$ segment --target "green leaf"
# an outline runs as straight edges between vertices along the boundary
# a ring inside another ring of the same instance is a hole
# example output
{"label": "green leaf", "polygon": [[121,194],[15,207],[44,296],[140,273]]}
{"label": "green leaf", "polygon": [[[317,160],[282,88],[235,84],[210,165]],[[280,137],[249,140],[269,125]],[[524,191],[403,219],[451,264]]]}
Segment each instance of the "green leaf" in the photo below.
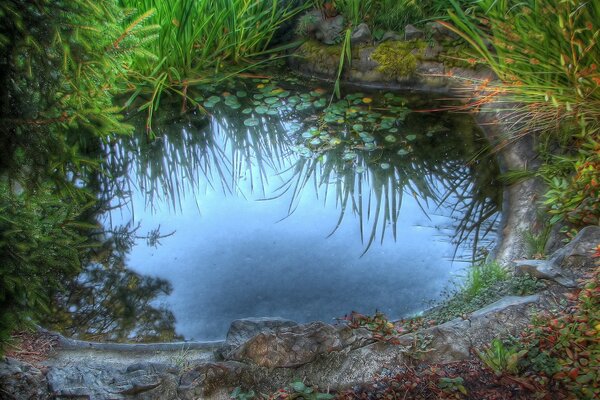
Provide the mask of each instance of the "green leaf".
{"label": "green leaf", "polygon": [[299,381],[296,381],[291,384],[292,389],[296,392],[304,392],[305,388],[306,390],[306,386],[303,382]]}

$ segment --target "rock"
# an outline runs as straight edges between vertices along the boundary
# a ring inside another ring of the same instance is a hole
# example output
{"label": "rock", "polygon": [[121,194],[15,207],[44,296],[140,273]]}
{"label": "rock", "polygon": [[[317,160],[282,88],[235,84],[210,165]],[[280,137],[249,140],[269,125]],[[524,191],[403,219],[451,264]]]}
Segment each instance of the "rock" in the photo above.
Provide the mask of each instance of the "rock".
{"label": "rock", "polygon": [[443,75],[445,72],[445,67],[443,63],[435,62],[422,62],[417,64],[416,73],[423,75]]}
{"label": "rock", "polygon": [[582,229],[570,243],[557,251],[552,255],[551,260],[555,267],[560,266],[561,268],[570,270],[577,278],[583,277],[594,265],[595,261],[593,255],[598,245],[600,245],[600,226],[589,226]]}
{"label": "rock", "polygon": [[404,39],[408,41],[411,40],[421,39],[425,37],[425,35],[423,31],[410,24],[409,24],[407,25],[406,25],[404,30],[405,36],[404,34]]}
{"label": "rock", "polygon": [[394,31],[387,31],[382,37],[380,41],[379,42],[381,43],[387,41],[399,41],[403,40],[403,36]]}
{"label": "rock", "polygon": [[175,399],[177,395],[178,380],[178,369],[171,366],[152,363],[142,363],[134,364],[123,370],[119,365],[105,364],[91,365],[90,362],[72,365],[56,366],[50,370],[47,376],[50,389],[55,397],[79,397],[100,400],[131,398],[146,400]]}
{"label": "rock", "polygon": [[553,281],[563,286],[571,288],[576,286],[576,284],[572,278],[565,276],[564,272],[560,269],[555,267],[554,263],[548,260],[515,260],[515,275],[529,275],[538,279],[544,279]]}
{"label": "rock", "polygon": [[372,43],[372,38],[371,31],[366,23],[361,23],[354,29],[351,35],[351,44],[355,45],[359,44]]}
{"label": "rock", "polygon": [[296,367],[311,362],[319,355],[341,350],[348,347],[353,348],[364,345],[372,341],[370,333],[363,329],[352,329],[346,326],[337,327],[321,322],[298,325],[293,327],[276,329],[271,332],[263,332],[249,340],[232,353],[231,360],[243,362],[249,362],[262,367],[271,368],[285,368]]}
{"label": "rock", "polygon": [[232,322],[228,331],[225,343],[224,343],[222,348],[217,351],[217,355],[225,359],[227,359],[232,351],[238,348],[240,345],[262,332],[271,332],[273,329],[294,326],[298,324],[294,321],[276,317],[265,317],[263,318],[248,318],[236,320]]}
{"label": "rock", "polygon": [[[231,388],[242,385],[240,378],[245,368],[243,364],[232,362],[218,362],[216,363],[206,363],[198,365],[186,371],[182,374],[179,382],[178,395],[177,399],[188,400],[203,399],[212,396],[221,389],[226,389],[225,392],[229,394]],[[229,396],[224,397],[229,399]]]}
{"label": "rock", "polygon": [[441,52],[444,50],[442,46],[439,43],[435,42],[433,44],[426,47],[424,52],[422,56],[422,59],[426,61],[437,61]]}
{"label": "rock", "polygon": [[571,288],[577,286],[577,280],[584,277],[589,270],[594,267],[594,260],[592,256],[600,242],[600,226],[589,226],[582,229],[574,239],[568,244],[554,253],[548,260],[519,260],[515,261],[516,274],[527,274],[540,279],[545,279],[553,281],[565,287]]}
{"label": "rock", "polygon": [[344,29],[344,19],[342,15],[331,18],[324,18],[323,14],[318,10],[314,10],[308,12],[301,17],[298,22],[298,26],[296,30],[303,35],[314,38],[325,44],[334,44],[338,42]]}
{"label": "rock", "polygon": [[0,398],[8,400],[19,400],[24,399],[31,400],[46,399],[50,397],[46,378],[41,370],[30,365],[11,358],[5,358],[0,364]]}
{"label": "rock", "polygon": [[430,22],[425,25],[426,29],[431,35],[435,40],[457,40],[460,36],[455,33],[447,28],[439,22]]}

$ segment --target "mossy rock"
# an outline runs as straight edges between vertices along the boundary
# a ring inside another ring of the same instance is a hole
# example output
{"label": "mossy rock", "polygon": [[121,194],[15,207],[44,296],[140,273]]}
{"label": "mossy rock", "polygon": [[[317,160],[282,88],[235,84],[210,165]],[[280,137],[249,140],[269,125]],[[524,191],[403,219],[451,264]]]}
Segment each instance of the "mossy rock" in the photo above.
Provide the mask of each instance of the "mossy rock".
{"label": "mossy rock", "polygon": [[417,41],[389,41],[379,44],[370,57],[380,65],[377,68],[378,71],[390,77],[397,77],[410,76],[415,73],[417,66],[417,62],[422,56],[427,44],[423,41],[415,40]]}

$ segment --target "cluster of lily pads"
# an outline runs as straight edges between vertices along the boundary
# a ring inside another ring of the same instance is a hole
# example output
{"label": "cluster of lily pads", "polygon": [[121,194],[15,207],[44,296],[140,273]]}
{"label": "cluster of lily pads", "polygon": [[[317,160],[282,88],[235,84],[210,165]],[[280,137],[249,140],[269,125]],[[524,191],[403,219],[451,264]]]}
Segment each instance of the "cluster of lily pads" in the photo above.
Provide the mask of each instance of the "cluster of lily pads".
{"label": "cluster of lily pads", "polygon": [[[306,93],[293,93],[280,85],[276,81],[268,79],[253,79],[250,85],[246,85],[245,90],[222,91],[219,95],[212,95],[206,99],[202,98],[198,99],[207,110],[213,109],[217,104],[222,102],[226,106],[234,110],[242,108],[241,113],[248,117],[243,120],[244,125],[248,127],[257,126],[261,124],[260,116],[266,115],[273,116],[284,116],[294,111],[318,110],[327,107],[326,90],[318,88]],[[293,82],[285,81],[288,85]]]}
{"label": "cluster of lily pads", "polygon": [[[394,151],[400,156],[406,156],[413,151],[412,143],[418,138],[416,134],[403,126],[403,122],[410,111],[406,106],[406,98],[393,93],[387,93],[382,96],[374,97],[361,93],[350,94],[339,100],[332,102],[328,91],[318,87],[306,89],[306,83],[298,80],[281,82],[270,79],[252,79],[240,87],[240,83],[230,84],[225,88],[212,88],[214,93],[221,92],[201,99],[203,107],[210,111],[220,103],[233,110],[240,110],[245,127],[255,127],[264,124],[263,116],[279,116],[281,120],[290,121],[287,127],[290,133],[298,133],[297,145],[292,149],[301,157],[310,157],[327,152],[335,148],[343,149],[342,159],[349,162],[356,160],[359,152],[371,151],[383,148]],[[382,168],[387,168],[383,163]]]}

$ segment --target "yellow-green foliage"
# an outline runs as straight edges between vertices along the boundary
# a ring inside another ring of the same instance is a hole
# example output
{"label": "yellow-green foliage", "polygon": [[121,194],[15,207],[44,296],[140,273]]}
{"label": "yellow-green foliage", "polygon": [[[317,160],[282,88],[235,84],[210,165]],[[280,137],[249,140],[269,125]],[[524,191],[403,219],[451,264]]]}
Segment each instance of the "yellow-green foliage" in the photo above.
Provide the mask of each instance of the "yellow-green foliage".
{"label": "yellow-green foliage", "polygon": [[296,54],[304,58],[308,61],[314,63],[337,66],[342,49],[342,45],[325,45],[313,40],[309,40],[303,44],[297,51]]}
{"label": "yellow-green foliage", "polygon": [[[372,59],[379,63],[377,70],[386,75],[394,77],[409,76],[415,72],[417,64],[417,58],[423,53],[426,43],[419,41],[412,41],[408,42],[400,41],[388,41],[379,45],[375,50],[371,56]],[[417,54],[412,54],[415,49]]]}

